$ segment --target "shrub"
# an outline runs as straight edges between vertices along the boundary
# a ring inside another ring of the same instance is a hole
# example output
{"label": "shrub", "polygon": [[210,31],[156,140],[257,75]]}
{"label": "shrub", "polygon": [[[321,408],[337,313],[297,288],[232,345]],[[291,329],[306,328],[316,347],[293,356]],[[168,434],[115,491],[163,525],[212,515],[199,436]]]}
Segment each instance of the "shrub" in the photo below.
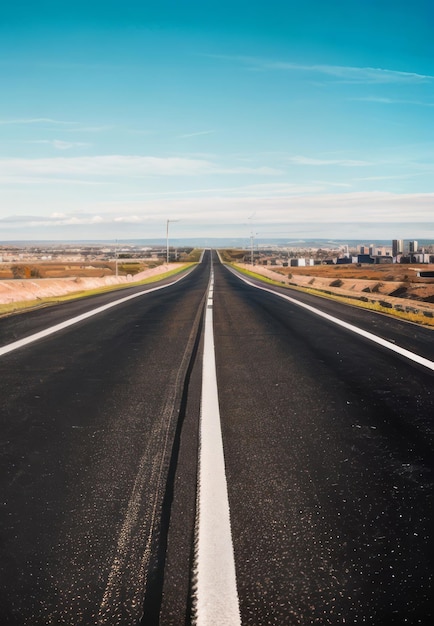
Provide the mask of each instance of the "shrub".
{"label": "shrub", "polygon": [[344,284],[342,280],[338,278],[338,279],[333,280],[329,285],[331,287],[340,287]]}
{"label": "shrub", "polygon": [[384,285],[382,282],[377,282],[372,288],[372,292],[377,294]]}
{"label": "shrub", "polygon": [[25,266],[19,265],[15,265],[11,267],[12,274],[14,279],[25,278],[26,276],[26,270]]}

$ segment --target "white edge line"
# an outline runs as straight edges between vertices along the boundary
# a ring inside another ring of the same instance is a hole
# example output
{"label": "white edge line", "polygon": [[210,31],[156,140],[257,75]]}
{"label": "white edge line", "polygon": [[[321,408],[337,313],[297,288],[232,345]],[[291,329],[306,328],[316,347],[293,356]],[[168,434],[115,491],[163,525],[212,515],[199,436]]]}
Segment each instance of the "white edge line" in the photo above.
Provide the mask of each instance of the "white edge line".
{"label": "white edge line", "polygon": [[33,334],[29,336],[6,345],[0,348],[0,357],[41,339],[51,335],[91,317],[135,298],[140,297],[155,291],[169,287],[184,279],[191,272],[188,272],[173,282],[136,293],[117,300],[60,323],[56,325]]}
{"label": "white edge line", "polygon": [[391,342],[330,315],[302,302],[268,288],[256,285],[230,268],[226,268],[241,280],[247,284],[256,288],[267,292],[284,299],[321,317],[352,332],[361,336],[406,358],[433,371],[434,371],[434,362],[426,358],[416,354]]}
{"label": "white edge line", "polygon": [[230,516],[219,408],[214,345],[212,296],[213,290],[213,274],[211,274],[205,318],[202,391],[201,404],[198,497],[198,507],[196,531],[194,604],[194,622],[196,626],[241,626],[234,557],[230,521]]}

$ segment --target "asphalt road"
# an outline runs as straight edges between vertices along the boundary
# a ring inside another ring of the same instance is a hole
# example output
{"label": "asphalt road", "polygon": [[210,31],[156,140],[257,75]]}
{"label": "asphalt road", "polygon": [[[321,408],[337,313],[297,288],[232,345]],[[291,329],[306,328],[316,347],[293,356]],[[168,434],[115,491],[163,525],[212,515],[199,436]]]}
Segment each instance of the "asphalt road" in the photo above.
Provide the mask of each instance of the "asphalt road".
{"label": "asphalt road", "polygon": [[[219,399],[241,620],[243,625],[342,624],[434,624],[433,578],[434,548],[434,389],[432,372],[277,297],[245,284],[218,263],[215,254],[214,325]],[[173,626],[191,623],[198,439],[202,353],[202,315],[209,275],[208,254],[201,265],[176,285],[144,295],[0,358],[1,427],[0,486],[0,624],[159,624]],[[433,360],[433,331],[317,298],[290,292],[296,297]],[[103,303],[102,299],[82,302],[0,320],[0,340],[5,344]]]}
{"label": "asphalt road", "polygon": [[[224,268],[217,266],[214,311],[217,366],[239,597],[243,624],[434,624],[433,566],[434,562],[433,454],[434,432],[434,374],[378,346],[277,297],[245,285]],[[409,349],[422,347],[425,356],[434,358],[432,331],[316,298],[309,298],[309,302],[357,325],[363,317],[363,326],[389,339],[400,340]]]}
{"label": "asphalt road", "polygon": [[[175,285],[124,303],[69,328],[0,358],[1,427],[0,484],[1,495],[0,514],[1,541],[0,556],[0,624],[136,624],[142,615],[145,593],[152,601],[147,600],[146,613],[153,615],[160,591],[161,548],[165,532],[162,517],[170,485],[172,453],[185,400],[185,387],[200,335],[201,316],[209,278],[209,259]],[[111,296],[105,295],[0,321],[0,334],[11,342],[107,302]],[[124,291],[110,299],[128,296]]]}

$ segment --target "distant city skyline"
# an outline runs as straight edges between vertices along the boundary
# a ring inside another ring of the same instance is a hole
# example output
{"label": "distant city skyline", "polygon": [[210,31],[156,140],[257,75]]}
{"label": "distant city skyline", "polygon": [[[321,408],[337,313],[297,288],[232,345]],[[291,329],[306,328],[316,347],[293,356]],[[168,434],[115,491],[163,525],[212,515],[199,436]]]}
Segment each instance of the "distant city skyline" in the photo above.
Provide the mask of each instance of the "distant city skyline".
{"label": "distant city skyline", "polygon": [[164,237],[167,219],[179,220],[170,227],[172,237],[270,237],[362,239],[434,239],[434,6],[431,0],[359,2],[311,0],[230,1],[168,0],[153,1],[119,0],[65,3],[43,0],[37,3],[3,3],[0,9],[0,77],[2,88],[0,104],[0,240],[104,240]]}

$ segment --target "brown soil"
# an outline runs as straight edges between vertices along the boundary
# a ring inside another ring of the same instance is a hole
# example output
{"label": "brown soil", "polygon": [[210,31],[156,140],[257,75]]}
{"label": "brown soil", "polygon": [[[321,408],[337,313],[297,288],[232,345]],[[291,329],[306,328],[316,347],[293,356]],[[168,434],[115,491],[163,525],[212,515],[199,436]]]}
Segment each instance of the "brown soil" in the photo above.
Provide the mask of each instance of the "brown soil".
{"label": "brown soil", "polygon": [[[115,276],[116,272],[116,266],[114,261],[101,262],[93,261],[88,263],[82,262],[59,263],[46,261],[48,262],[19,262],[0,265],[0,280],[16,278],[59,278],[80,277],[92,277]],[[134,274],[156,266],[158,262],[129,261],[118,260],[118,275],[123,275]]]}
{"label": "brown soil", "polygon": [[434,265],[406,265],[394,264],[396,265],[358,266],[330,266],[326,265],[301,268],[293,267],[276,267],[272,269],[275,274],[280,274],[286,277],[291,275],[294,282],[301,285],[325,289],[330,288],[339,288],[356,292],[374,293],[410,299],[431,301],[434,296],[434,279],[417,277],[418,270],[434,271]]}
{"label": "brown soil", "polygon": [[0,280],[0,304],[5,304],[17,302],[33,301],[96,289],[107,286],[113,286],[135,282],[182,267],[179,263],[161,264],[154,268],[149,268],[134,275],[122,276],[101,276],[101,271],[99,276],[82,276],[72,275],[56,278]]}

